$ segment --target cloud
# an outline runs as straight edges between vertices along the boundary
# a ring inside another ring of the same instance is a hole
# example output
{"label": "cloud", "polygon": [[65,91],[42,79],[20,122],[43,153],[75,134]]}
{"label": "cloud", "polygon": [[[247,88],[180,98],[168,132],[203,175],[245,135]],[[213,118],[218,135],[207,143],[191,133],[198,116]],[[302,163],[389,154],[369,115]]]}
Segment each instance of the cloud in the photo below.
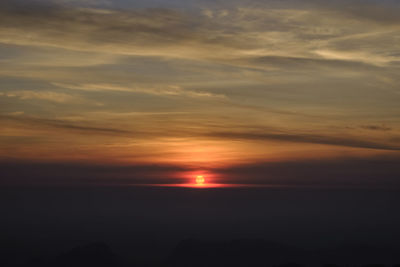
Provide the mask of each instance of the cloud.
{"label": "cloud", "polygon": [[38,162],[16,161],[0,161],[0,170],[2,174],[0,178],[0,186],[9,185],[37,186],[44,185],[112,185],[151,184],[182,182],[180,178],[176,175],[178,172],[187,171],[188,169],[179,166],[156,164],[138,164],[124,165],[98,164],[67,162]]}
{"label": "cloud", "polygon": [[87,105],[100,107],[104,105],[102,102],[96,101],[83,97],[79,95],[65,93],[52,91],[46,91],[24,90],[12,90],[14,91],[0,92],[0,96],[5,96],[11,98],[17,98],[21,100],[38,100],[51,102],[59,104]]}
{"label": "cloud", "polygon": [[321,187],[332,188],[338,187],[363,188],[383,188],[400,189],[400,170],[398,167],[400,163],[400,157],[395,155],[394,156],[374,157],[366,157],[362,158],[352,157],[346,157],[325,159],[303,160],[276,162],[262,162],[231,166],[224,168],[213,170],[216,176],[221,177],[221,182],[225,179],[231,183],[248,184],[275,185],[299,187],[313,187],[317,188]]}
{"label": "cloud", "polygon": [[1,8],[2,20],[1,32],[5,35],[0,39],[5,43],[13,43],[23,45],[51,46],[81,51],[99,51],[107,53],[138,54],[156,54],[157,47],[171,45],[178,41],[185,41],[190,33],[189,28],[185,24],[186,20],[183,15],[171,10],[165,10],[121,11],[103,10],[92,9],[70,8],[59,6],[43,6],[28,8],[19,7],[18,9],[10,8]]}
{"label": "cloud", "polygon": [[360,136],[349,136],[349,137],[330,135],[325,135],[311,134],[292,131],[282,131],[270,129],[264,131],[259,131],[225,132],[210,132],[209,136],[225,139],[242,140],[267,141],[269,140],[286,142],[329,145],[370,149],[387,150],[400,151],[400,146],[397,144],[392,144],[384,142],[378,142],[366,139]]}
{"label": "cloud", "polygon": [[22,111],[13,111],[15,112],[10,112],[5,115],[15,116],[19,116],[24,114],[24,112]]}
{"label": "cloud", "polygon": [[111,84],[85,84],[75,85],[60,83],[52,83],[56,86],[69,89],[95,92],[102,91],[130,92],[131,93],[141,93],[153,95],[175,96],[200,97],[220,98],[224,98],[225,96],[221,94],[215,94],[210,92],[202,91],[186,90],[179,86],[174,85],[155,87],[147,87],[147,88],[135,86],[130,87]]}
{"label": "cloud", "polygon": [[330,50],[316,50],[315,52],[316,54],[321,56],[326,59],[339,60],[347,61],[362,62],[372,64],[379,66],[384,66],[393,61],[399,60],[398,59],[398,58],[394,56],[385,56],[375,55],[371,57],[371,54],[367,54],[362,52],[353,51],[349,52],[345,52]]}
{"label": "cloud", "polygon": [[[240,6],[214,11],[224,15],[210,17],[210,12],[186,12],[170,9],[127,9],[123,10],[76,8],[57,5],[18,7],[13,7],[12,1],[7,1],[0,7],[1,21],[0,31],[1,35],[0,42],[11,44],[56,47],[79,51],[93,51],[112,54],[148,56],[156,56],[164,58],[179,58],[203,61],[212,61],[233,64],[235,60],[251,56],[256,57],[274,56],[288,58],[330,59],[360,62],[378,66],[385,66],[399,60],[395,38],[399,31],[397,20],[393,21],[391,27],[379,23],[388,19],[384,16],[378,15],[386,12],[391,15],[397,8],[382,6],[378,9],[368,8],[372,5],[361,5],[361,11],[355,8],[346,9],[342,12],[333,5],[326,6],[318,4],[309,9],[301,8],[295,9],[288,7],[273,8],[266,6],[257,8]],[[376,44],[382,44],[385,39],[384,48]],[[374,45],[369,45],[372,37]]]}
{"label": "cloud", "polygon": [[[223,126],[208,123],[204,124],[197,122],[196,125],[187,124],[187,120],[167,121],[164,124],[156,119],[160,116],[169,117],[172,113],[120,113],[98,112],[88,120],[49,119],[22,115],[2,115],[0,119],[13,122],[23,123],[25,128],[34,127],[46,127],[84,133],[91,133],[95,135],[102,135],[121,136],[133,138],[150,138],[161,137],[190,138],[200,138],[209,137],[229,141],[236,140],[264,142],[273,141],[306,144],[316,144],[355,148],[392,151],[400,151],[400,147],[396,141],[396,136],[390,139],[386,136],[384,140],[361,135],[332,133],[330,134],[314,134],[302,132],[301,130],[279,128],[275,127],[263,128],[256,125],[252,125],[246,124],[239,127],[227,124]],[[108,120],[123,119],[134,116],[146,116],[146,122],[141,121],[135,124],[136,127],[121,129],[121,126],[111,127],[102,127],[108,122],[96,122],[96,117],[100,115]],[[371,130],[387,131],[391,129],[384,126],[367,125],[360,128]],[[148,126],[158,121],[158,128]],[[156,116],[154,121],[148,115]],[[174,125],[166,134],[165,130]]]}
{"label": "cloud", "polygon": [[91,126],[86,124],[86,125],[76,123],[72,123],[68,121],[64,120],[52,119],[41,118],[23,115],[15,116],[16,115],[10,116],[4,116],[0,116],[0,120],[10,121],[24,124],[25,128],[29,128],[28,125],[35,127],[47,127],[59,129],[69,130],[79,132],[87,133],[91,133],[99,135],[130,135],[134,133],[126,130],[112,128]]}
{"label": "cloud", "polygon": [[48,91],[31,91],[23,90],[21,91],[0,92],[0,96],[15,97],[16,97],[23,100],[28,100],[33,99],[44,100],[57,103],[81,102],[84,100],[80,97],[63,93]]}
{"label": "cloud", "polygon": [[[5,1],[0,2],[0,62],[8,67],[0,70],[3,89],[0,99],[3,114],[21,110],[33,116],[8,116],[10,136],[17,132],[47,137],[51,146],[52,136],[68,136],[66,143],[75,145],[81,153],[97,146],[107,156],[116,139],[120,140],[118,150],[132,142],[142,142],[142,151],[129,151],[123,156],[141,155],[151,141],[164,137],[190,140],[207,139],[217,146],[231,142],[241,147],[232,149],[251,157],[272,143],[280,147],[270,153],[286,149],[286,156],[300,147],[323,148],[328,154],[360,147],[364,153],[387,153],[399,150],[397,125],[400,54],[397,37],[400,32],[397,5],[363,3],[359,1],[273,1],[237,1],[216,5],[200,1],[182,2],[182,8],[143,8],[147,3],[124,2],[124,8],[101,8],[91,1],[81,5],[76,1]],[[10,138],[9,151],[19,143]],[[390,131],[384,124],[375,126],[375,122],[389,123]],[[58,147],[51,151],[46,155],[60,151]],[[177,142],[167,142],[171,149]],[[65,104],[76,104],[73,110]],[[164,7],[177,6],[167,2]],[[92,97],[101,102],[90,101]],[[356,125],[350,129],[345,125]]]}
{"label": "cloud", "polygon": [[361,128],[369,130],[384,131],[389,131],[393,129],[384,125],[364,125],[362,126],[361,127]]}

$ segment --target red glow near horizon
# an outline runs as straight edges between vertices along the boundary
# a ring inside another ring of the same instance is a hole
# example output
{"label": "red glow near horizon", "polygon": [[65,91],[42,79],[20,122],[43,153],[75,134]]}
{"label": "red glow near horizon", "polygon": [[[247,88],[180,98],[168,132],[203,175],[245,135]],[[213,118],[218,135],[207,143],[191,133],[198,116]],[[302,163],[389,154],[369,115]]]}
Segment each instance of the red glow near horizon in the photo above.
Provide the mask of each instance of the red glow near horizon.
{"label": "red glow near horizon", "polygon": [[224,188],[235,187],[251,187],[252,185],[239,184],[219,183],[217,182],[221,181],[221,177],[218,177],[214,174],[210,172],[205,170],[200,170],[202,171],[196,170],[198,171],[191,171],[177,174],[176,176],[183,178],[184,182],[180,183],[176,183],[154,184],[138,184],[132,186],[161,187],[178,187],[198,189]]}
{"label": "red glow near horizon", "polygon": [[185,183],[187,184],[181,183],[183,184],[157,184],[139,185],[140,186],[147,186],[152,187],[150,186],[163,187],[176,187],[193,188],[198,189],[215,188],[234,187],[242,187],[242,185],[226,184],[215,184],[209,183],[205,184],[189,183]]}
{"label": "red glow near horizon", "polygon": [[[299,188],[299,186],[282,185],[266,184],[225,184],[209,183],[205,184],[187,183],[183,183],[179,184],[130,184],[130,186],[147,187],[169,187],[184,188],[203,189],[224,188]],[[312,188],[314,187],[310,187],[306,186],[305,188]],[[318,186],[314,188],[322,188]]]}
{"label": "red glow near horizon", "polygon": [[207,171],[189,171],[191,172],[186,172],[179,175],[180,176],[185,180],[188,181],[183,183],[165,184],[159,184],[145,185],[147,186],[170,187],[180,187],[204,189],[207,188],[213,188],[232,187],[232,185],[226,184],[213,183],[215,182],[213,181],[219,180],[213,174]]}
{"label": "red glow near horizon", "polygon": [[240,185],[214,183],[213,182],[213,181],[218,180],[212,173],[206,171],[202,171],[201,174],[194,172],[190,172],[183,175],[182,176],[186,179],[190,181],[191,182],[186,183],[176,184],[159,184],[155,186],[170,187],[177,187],[196,188],[200,189],[211,188],[235,187],[240,186]]}

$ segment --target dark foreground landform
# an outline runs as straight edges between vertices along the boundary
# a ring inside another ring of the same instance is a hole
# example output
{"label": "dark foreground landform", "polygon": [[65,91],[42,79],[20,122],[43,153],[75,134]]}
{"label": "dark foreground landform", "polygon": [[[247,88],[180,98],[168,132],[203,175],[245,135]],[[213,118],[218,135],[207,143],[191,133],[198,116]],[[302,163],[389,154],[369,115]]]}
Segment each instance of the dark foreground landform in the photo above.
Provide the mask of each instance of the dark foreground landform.
{"label": "dark foreground landform", "polygon": [[205,267],[230,266],[245,267],[249,266],[291,267],[310,267],[314,266],[331,267],[400,267],[400,254],[400,249],[382,248],[364,245],[349,245],[326,249],[312,250],[307,250],[259,239],[240,239],[228,241],[209,241],[194,239],[187,239],[180,242],[165,258],[158,261],[140,262],[141,255],[136,255],[133,249],[129,258],[119,257],[106,243],[91,243],[73,248],[55,255],[51,255],[44,258],[39,255],[34,255],[12,243],[7,244],[3,243],[1,249],[0,266],[9,267],[122,267],[134,266],[143,267],[147,266],[172,267]]}
{"label": "dark foreground landform", "polygon": [[400,263],[400,193],[395,190],[312,189],[246,188],[205,189],[201,190],[184,188],[101,187],[26,187],[0,188],[0,267],[35,266],[45,267],[136,266],[185,267],[196,266],[252,266],[287,267],[294,266],[321,267],[327,264],[333,264],[343,267],[358,267],[370,264],[383,264],[387,267]]}

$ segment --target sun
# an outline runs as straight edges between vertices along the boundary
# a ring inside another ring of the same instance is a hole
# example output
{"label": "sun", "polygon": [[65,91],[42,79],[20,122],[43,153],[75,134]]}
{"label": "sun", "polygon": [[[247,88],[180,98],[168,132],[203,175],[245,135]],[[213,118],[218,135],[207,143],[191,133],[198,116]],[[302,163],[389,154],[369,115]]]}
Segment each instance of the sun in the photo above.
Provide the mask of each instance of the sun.
{"label": "sun", "polygon": [[204,184],[205,180],[203,176],[201,175],[197,175],[196,178],[196,184],[200,185]]}

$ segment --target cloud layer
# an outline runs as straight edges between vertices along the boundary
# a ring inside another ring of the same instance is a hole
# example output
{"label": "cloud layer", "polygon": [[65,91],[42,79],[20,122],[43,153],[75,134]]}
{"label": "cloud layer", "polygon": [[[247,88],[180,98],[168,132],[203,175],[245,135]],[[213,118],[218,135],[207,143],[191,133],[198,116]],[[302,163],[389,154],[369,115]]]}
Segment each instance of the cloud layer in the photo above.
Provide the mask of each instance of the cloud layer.
{"label": "cloud layer", "polygon": [[7,1],[0,2],[0,159],[17,160],[106,162],[133,164],[155,164],[203,168],[242,165],[255,166],[261,162],[282,162],[359,157],[364,158],[398,155],[400,147],[400,80],[398,76],[400,68],[400,7],[397,1],[337,1],[328,3],[320,0],[298,1],[167,1],[46,1]]}

